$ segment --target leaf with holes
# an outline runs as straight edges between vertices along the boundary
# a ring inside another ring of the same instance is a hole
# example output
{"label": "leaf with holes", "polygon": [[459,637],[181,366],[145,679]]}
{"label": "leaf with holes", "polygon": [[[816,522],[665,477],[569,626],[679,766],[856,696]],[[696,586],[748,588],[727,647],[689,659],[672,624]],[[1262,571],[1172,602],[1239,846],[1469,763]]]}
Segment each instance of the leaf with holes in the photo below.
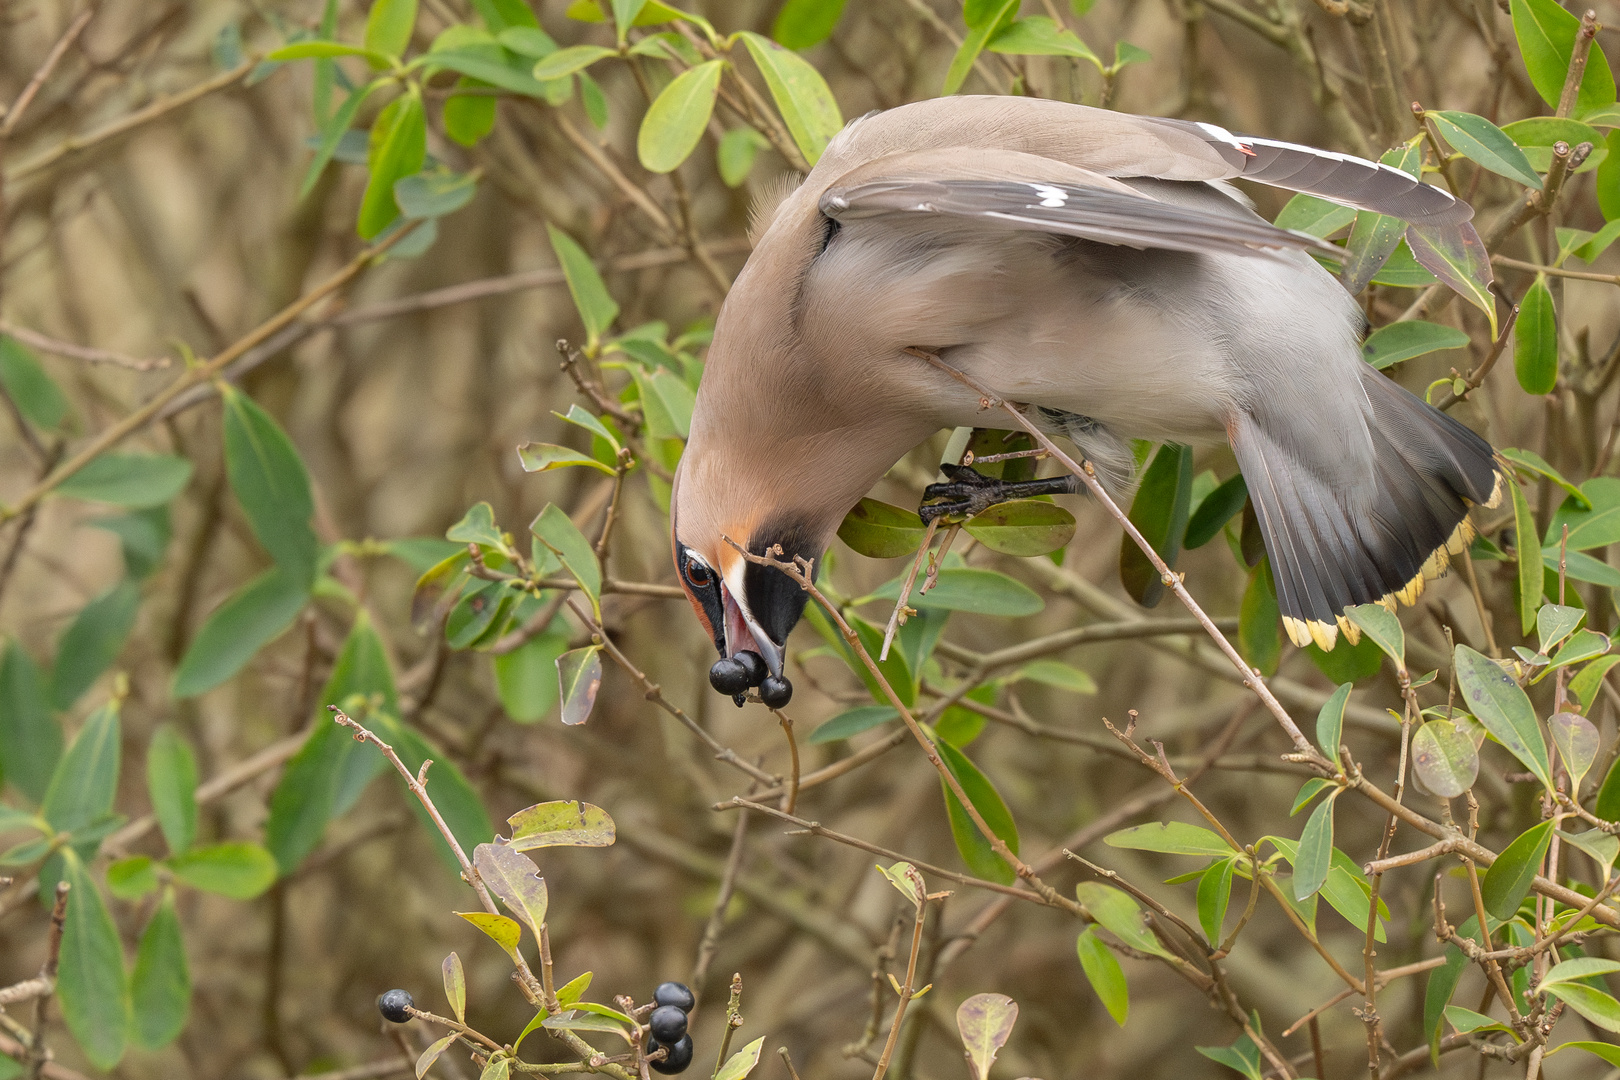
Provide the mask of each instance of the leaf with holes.
{"label": "leaf with holes", "polygon": [[486,886],[497,897],[532,930],[537,940],[545,923],[548,906],[548,890],[535,865],[528,857],[503,844],[478,844],[474,850],[473,865]]}

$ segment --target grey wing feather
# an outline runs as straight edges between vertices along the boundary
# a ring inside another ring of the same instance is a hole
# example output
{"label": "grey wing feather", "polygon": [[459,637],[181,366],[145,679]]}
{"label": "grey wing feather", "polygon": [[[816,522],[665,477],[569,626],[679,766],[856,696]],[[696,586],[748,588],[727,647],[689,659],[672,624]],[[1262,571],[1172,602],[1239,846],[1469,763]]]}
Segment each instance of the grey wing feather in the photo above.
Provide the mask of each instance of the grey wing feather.
{"label": "grey wing feather", "polygon": [[1422,226],[1457,225],[1472,219],[1473,208],[1441,188],[1424,183],[1402,170],[1377,162],[1282,141],[1236,135],[1210,124],[1163,119],[1158,122],[1200,134],[1242,177],[1280,188],[1316,195],[1348,206],[1397,217]]}
{"label": "grey wing feather", "polygon": [[928,213],[998,222],[1005,227],[1069,235],[1111,245],[1208,253],[1216,252],[1249,255],[1282,249],[1314,249],[1337,255],[1340,249],[1314,237],[1273,226],[1260,219],[1218,214],[1123,191],[1054,183],[971,180],[895,180],[874,181],[829,189],[820,199],[821,212],[841,221],[905,213]]}

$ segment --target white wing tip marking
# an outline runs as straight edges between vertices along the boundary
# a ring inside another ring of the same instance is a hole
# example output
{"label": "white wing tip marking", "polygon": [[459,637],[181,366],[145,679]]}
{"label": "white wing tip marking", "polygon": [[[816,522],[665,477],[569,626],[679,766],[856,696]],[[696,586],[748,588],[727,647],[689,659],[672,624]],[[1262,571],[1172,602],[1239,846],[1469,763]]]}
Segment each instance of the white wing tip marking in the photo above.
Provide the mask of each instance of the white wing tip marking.
{"label": "white wing tip marking", "polygon": [[1057,187],[1032,182],[1031,187],[1040,200],[1039,205],[1048,208],[1058,208],[1066,205],[1068,198],[1067,193]]}

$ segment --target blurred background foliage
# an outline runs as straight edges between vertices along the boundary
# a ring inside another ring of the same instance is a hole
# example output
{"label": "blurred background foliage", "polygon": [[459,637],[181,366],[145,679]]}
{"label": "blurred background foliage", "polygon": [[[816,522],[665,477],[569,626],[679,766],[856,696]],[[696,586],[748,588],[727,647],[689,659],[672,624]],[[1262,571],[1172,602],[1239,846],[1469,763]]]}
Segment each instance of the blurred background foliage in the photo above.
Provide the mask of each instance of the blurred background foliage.
{"label": "blurred background foliage", "polygon": [[[353,3],[5,0],[0,32],[0,252],[0,639],[0,987],[30,979],[47,956],[53,886],[73,885],[59,1003],[0,1012],[0,1075],[402,1076],[437,1031],[379,1028],[375,995],[401,985],[437,1012],[440,961],[453,948],[466,960],[469,1023],[510,1041],[532,1016],[495,944],[449,913],[471,906],[446,848],[393,777],[317,707],[341,703],[417,764],[435,758],[428,786],[468,851],[524,805],[584,798],[617,821],[613,848],[546,851],[552,949],[561,979],[592,970],[602,1000],[684,978],[699,992],[697,1069],[719,1045],[726,974],[742,973],[748,1033],[790,1050],[803,1076],[865,1076],[886,1032],[894,995],[874,968],[903,974],[913,903],[872,870],[873,854],[716,805],[738,795],[780,802],[793,767],[778,720],[757,703],[738,710],[706,685],[713,650],[674,588],[665,512],[713,317],[749,249],[750,202],[770,203],[848,118],[946,92],[1025,93],[1174,117],[1436,169],[1468,199],[1497,262],[1497,289],[1454,304],[1388,227],[1266,189],[1248,191],[1267,218],[1347,241],[1370,322],[1369,359],[1513,452],[1520,508],[1486,512],[1471,571],[1434,582],[1403,619],[1405,660],[1447,687],[1454,640],[1538,670],[1577,604],[1597,637],[1615,625],[1616,393],[1620,332],[1611,242],[1620,231],[1620,117],[1600,29],[1584,71],[1568,72],[1583,6],[1544,0],[857,0],[716,0],[688,5],[496,0]],[[1004,992],[1022,1009],[995,1076],[1175,1076],[1224,1066],[1260,1074],[1232,1019],[1153,957],[1164,947],[1061,847],[1085,854],[1207,928],[1206,889],[1162,880],[1200,866],[1109,834],[1144,821],[1194,818],[1172,789],[1100,726],[1133,710],[1140,726],[1236,837],[1299,833],[1287,812],[1309,770],[1173,601],[1145,616],[1155,581],[1096,504],[1075,500],[1073,530],[1052,515],[968,528],[884,674],[919,708],[963,695],[931,718],[948,764],[992,828],[1105,930],[967,883],[927,909],[919,983],[890,1071],[919,1078],[961,1075],[954,1007],[971,993]],[[1400,664],[1376,642],[1296,651],[1279,634],[1265,566],[1252,567],[1230,453],[1147,447],[1134,517],[1306,729],[1340,682],[1354,681],[1343,741],[1386,790],[1399,760]],[[792,638],[800,816],[915,860],[1002,882],[1012,879],[819,615]],[[1366,1072],[1366,1034],[1349,1001],[1321,1014],[1319,1060],[1306,1031],[1278,1034],[1342,986],[1277,904],[1264,898],[1222,970],[1299,1075]],[[921,528],[873,502],[851,519],[821,578],[875,647]],[[1542,819],[1516,762],[1492,746],[1476,756],[1479,842],[1498,852]],[[1436,866],[1387,878],[1381,969],[1438,959],[1431,908]],[[1426,1067],[1439,1018],[1420,972],[1381,992],[1386,1075]],[[1563,703],[1598,725],[1588,789],[1607,776],[1615,725],[1606,636]],[[904,508],[965,445],[945,431],[896,467],[873,497]],[[1330,840],[1357,866],[1377,854],[1385,813],[1345,798]],[[1322,946],[1359,972],[1365,930],[1323,909]],[[1525,1063],[1460,1052],[1439,1059],[1448,1074],[1525,1070]],[[1553,1076],[1606,1075],[1600,1058],[1570,1052],[1546,1066]],[[1571,1015],[1552,1040],[1613,1039],[1613,1027]],[[1486,976],[1468,971],[1455,1001],[1475,1005]],[[455,1079],[477,1069],[449,1053],[433,1069]]]}

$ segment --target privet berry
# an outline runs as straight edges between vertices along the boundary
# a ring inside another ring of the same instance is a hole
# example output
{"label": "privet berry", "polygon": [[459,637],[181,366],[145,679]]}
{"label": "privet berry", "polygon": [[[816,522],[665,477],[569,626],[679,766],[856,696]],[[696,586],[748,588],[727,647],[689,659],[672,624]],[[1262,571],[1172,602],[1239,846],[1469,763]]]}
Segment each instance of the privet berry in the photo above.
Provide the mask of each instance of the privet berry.
{"label": "privet berry", "polygon": [[407,1023],[411,1018],[410,1010],[415,1006],[411,993],[403,989],[392,989],[381,995],[378,1000],[378,1009],[384,1018],[395,1023]]}
{"label": "privet berry", "polygon": [[679,982],[669,981],[656,986],[652,999],[657,1006],[673,1006],[688,1014],[695,1005],[695,996],[687,986]]}
{"label": "privet berry", "polygon": [[752,685],[749,681],[749,671],[745,664],[735,658],[721,658],[710,668],[709,679],[713,688],[722,694],[733,695],[744,693]]}
{"label": "privet berry", "polygon": [[787,705],[791,699],[793,690],[790,682],[783,676],[770,676],[763,680],[759,688],[760,697],[764,704],[773,709],[779,709]]}
{"label": "privet berry", "polygon": [[[690,1065],[694,1052],[693,1042],[690,1035],[685,1035],[677,1042],[668,1046],[668,1055],[665,1059],[650,1062],[650,1067],[655,1071],[662,1074],[674,1074],[682,1072]],[[649,1039],[646,1052],[650,1055],[664,1045],[653,1039]]]}
{"label": "privet berry", "polygon": [[662,1044],[669,1045],[676,1043],[687,1034],[688,1014],[676,1005],[664,1005],[655,1009],[649,1017],[648,1026],[654,1040]]}
{"label": "privet berry", "polygon": [[745,650],[737,653],[732,659],[743,665],[747,673],[749,687],[759,686],[769,674],[768,669],[763,659],[757,652]]}

